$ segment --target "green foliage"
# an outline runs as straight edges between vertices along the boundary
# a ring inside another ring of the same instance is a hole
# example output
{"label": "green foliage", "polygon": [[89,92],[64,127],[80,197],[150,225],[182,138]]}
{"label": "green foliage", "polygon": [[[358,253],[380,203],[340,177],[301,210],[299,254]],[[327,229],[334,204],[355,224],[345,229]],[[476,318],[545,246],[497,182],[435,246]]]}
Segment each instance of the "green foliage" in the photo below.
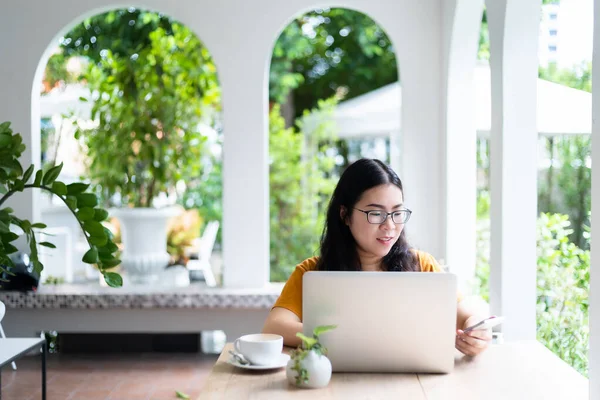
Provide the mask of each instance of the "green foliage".
{"label": "green foliage", "polygon": [[[570,239],[581,248],[588,249],[590,244],[584,239],[584,225],[589,224],[588,213],[591,208],[591,135],[566,135],[553,137],[542,138],[549,157],[552,161],[543,178],[540,182],[539,207],[540,212],[562,213],[568,215],[573,224],[573,230]],[[576,89],[591,92],[591,62],[585,62],[571,69],[559,69],[555,64],[551,64],[546,68],[539,68],[539,74],[540,78]]]}
{"label": "green foliage", "polygon": [[92,61],[82,76],[93,94],[92,118],[97,122],[97,126],[90,128],[79,126],[75,135],[83,141],[89,160],[88,167],[91,180],[99,185],[103,199],[115,199],[115,194],[122,199],[119,203],[148,208],[158,194],[174,195],[176,182],[190,182],[200,175],[200,162],[206,137],[200,132],[200,123],[211,124],[220,103],[220,92],[214,63],[208,51],[187,27],[160,15],[131,8],[127,10],[116,10],[90,18],[76,27],[64,37],[62,46],[66,54],[84,56]]}
{"label": "green foliage", "polygon": [[490,60],[490,50],[489,33],[487,17],[487,11],[485,7],[484,7],[481,24],[479,41],[478,52],[477,56],[478,60]]}
{"label": "green foliage", "polygon": [[[223,193],[222,172],[222,160],[218,157],[210,156],[207,163],[203,168],[202,175],[199,179],[193,180],[188,182],[186,189],[180,202],[182,206],[188,209],[192,208],[197,209],[204,222],[215,221],[222,222],[223,212],[222,197]],[[220,228],[217,233],[215,244],[220,244],[222,241],[222,231]]]}
{"label": "green foliage", "polygon": [[[88,185],[83,184],[72,184],[68,186],[57,180],[62,168],[62,164],[52,167],[44,173],[41,169],[36,172],[33,183],[29,183],[34,171],[34,165],[29,166],[24,172],[19,159],[25,149],[21,135],[12,131],[9,122],[0,123],[0,195],[0,206],[14,194],[30,188],[37,188],[52,193],[65,202],[81,226],[90,248],[83,258],[83,263],[96,264],[108,284],[113,287],[122,287],[122,278],[117,274],[108,271],[121,262],[116,257],[117,246],[112,242],[112,235],[100,222],[104,220],[108,214],[103,209],[98,209],[98,215],[105,217],[92,221],[86,221],[79,216],[86,216],[86,207],[83,203],[95,205],[97,201],[95,195],[84,192]],[[15,266],[8,255],[17,252],[17,248],[11,243],[20,237],[9,229],[11,225],[17,226],[23,231],[27,238],[30,250],[29,258],[38,274],[44,268],[38,257],[38,245],[36,238],[36,230],[43,230],[46,226],[40,223],[32,223],[27,220],[19,219],[11,208],[0,208],[0,272],[8,271],[10,275],[10,267]],[[48,248],[56,248],[51,242],[42,242],[38,244]],[[72,201],[67,202],[67,197],[76,195]]]}
{"label": "green foliage", "polygon": [[190,399],[189,395],[186,394],[180,391],[176,391],[175,394],[177,399],[189,400]]}
{"label": "green foliage", "polygon": [[[537,336],[538,340],[581,373],[587,375],[588,362],[587,353],[589,337],[588,306],[590,254],[589,250],[582,250],[568,239],[571,232],[569,219],[567,215],[542,213],[538,219],[537,232]],[[476,288],[485,300],[489,302],[489,220],[479,221],[478,230],[477,271]]]}
{"label": "green foliage", "polygon": [[271,62],[269,91],[271,101],[282,104],[287,102],[291,89],[297,118],[306,110],[317,107],[317,99],[325,99],[339,94],[340,90],[348,98],[352,98],[398,80],[398,72],[395,53],[391,41],[379,25],[367,15],[354,10],[339,8],[324,8],[310,11],[295,18],[283,31],[275,43]]}
{"label": "green foliage", "polygon": [[591,208],[591,135],[567,135],[550,138],[543,138],[552,163],[542,176],[539,187],[539,212],[546,212],[567,214],[574,225],[569,239],[582,249],[589,249],[589,242],[584,237],[584,226],[589,223],[588,213]]}
{"label": "green foliage", "polygon": [[59,51],[49,57],[44,75],[44,82],[48,91],[60,84],[76,82],[76,77],[69,73],[66,66],[67,62],[67,58],[63,51]]}
{"label": "green foliage", "polygon": [[572,69],[559,69],[556,64],[552,63],[545,68],[540,67],[538,73],[539,77],[552,82],[557,83],[576,89],[582,90],[591,93],[592,75],[592,69],[591,62],[584,62],[579,65],[574,66]]}
{"label": "green foliage", "polygon": [[313,331],[313,337],[308,337],[299,332],[295,335],[300,338],[302,342],[301,346],[291,351],[291,358],[294,362],[292,368],[296,373],[296,383],[299,387],[302,383],[307,383],[309,379],[308,371],[303,367],[301,361],[305,359],[308,354],[312,351],[319,355],[327,355],[327,349],[319,342],[319,338],[322,334],[335,329],[338,325],[327,325],[323,326],[317,326]]}
{"label": "green foliage", "polygon": [[[335,130],[329,117],[335,103],[334,99],[326,101],[320,101],[318,107],[312,114],[323,117],[310,128],[307,122],[298,121],[301,130],[286,127],[277,105],[270,112],[269,128],[270,180],[270,245],[271,281],[286,281],[297,262],[315,254],[318,249],[320,236],[323,228],[324,216],[323,210],[335,187],[336,178],[332,173],[335,167],[334,159],[326,153],[329,145],[335,138]],[[310,120],[308,111],[304,118]]]}
{"label": "green foliage", "polygon": [[538,248],[537,309],[537,339],[581,373],[587,376],[588,362],[587,355],[589,338],[588,307],[590,260],[590,252],[581,249],[569,240],[570,226],[568,216],[557,214],[541,214],[538,224]]}

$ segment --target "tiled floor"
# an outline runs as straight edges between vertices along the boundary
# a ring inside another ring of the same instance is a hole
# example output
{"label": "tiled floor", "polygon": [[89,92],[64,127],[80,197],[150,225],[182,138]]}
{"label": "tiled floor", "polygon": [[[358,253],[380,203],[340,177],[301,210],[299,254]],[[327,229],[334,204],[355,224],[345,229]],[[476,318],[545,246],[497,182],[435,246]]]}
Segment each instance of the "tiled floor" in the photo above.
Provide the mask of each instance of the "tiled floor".
{"label": "tiled floor", "polygon": [[[177,399],[176,390],[186,394],[192,399],[197,398],[206,378],[217,358],[217,355],[193,354],[167,354],[154,353],[148,354],[98,355],[77,356],[73,355],[49,355],[47,367],[47,400],[151,400],[166,400]],[[10,365],[3,367],[1,379],[2,391],[1,400],[34,400],[41,399],[41,358],[36,356],[28,356],[17,361],[17,371],[13,371]]]}

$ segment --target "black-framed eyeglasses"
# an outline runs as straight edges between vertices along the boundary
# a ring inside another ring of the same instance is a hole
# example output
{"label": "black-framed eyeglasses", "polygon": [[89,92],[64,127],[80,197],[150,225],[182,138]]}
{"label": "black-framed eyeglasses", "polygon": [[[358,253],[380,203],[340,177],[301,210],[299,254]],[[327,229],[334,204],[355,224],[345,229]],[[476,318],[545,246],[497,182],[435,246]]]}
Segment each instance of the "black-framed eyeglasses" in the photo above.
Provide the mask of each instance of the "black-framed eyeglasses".
{"label": "black-framed eyeglasses", "polygon": [[403,209],[395,211],[388,213],[384,211],[378,210],[371,210],[367,211],[356,208],[355,209],[362,212],[366,214],[367,221],[372,224],[382,224],[386,222],[388,216],[391,216],[392,220],[395,224],[402,224],[407,222],[410,218],[412,211],[408,209]]}

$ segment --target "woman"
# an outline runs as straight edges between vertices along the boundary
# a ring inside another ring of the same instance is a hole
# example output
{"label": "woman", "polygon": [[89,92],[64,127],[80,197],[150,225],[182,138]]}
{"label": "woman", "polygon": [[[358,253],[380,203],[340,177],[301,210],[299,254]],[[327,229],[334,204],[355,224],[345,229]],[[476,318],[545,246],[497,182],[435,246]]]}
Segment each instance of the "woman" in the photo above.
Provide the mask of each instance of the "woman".
{"label": "woman", "polygon": [[[285,345],[297,347],[301,340],[295,336],[297,332],[302,332],[302,275],[308,270],[335,271],[408,271],[441,272],[441,268],[431,255],[411,248],[407,242],[404,227],[412,212],[405,207],[401,180],[391,168],[379,160],[361,159],[348,167],[343,173],[331,198],[320,246],[320,256],[307,259],[296,267],[266,320],[263,331],[267,333],[275,333],[283,336]],[[488,348],[492,333],[488,330],[475,330],[465,334],[462,330],[483,319],[459,301],[457,311],[457,325],[456,348],[466,355],[475,356]]]}

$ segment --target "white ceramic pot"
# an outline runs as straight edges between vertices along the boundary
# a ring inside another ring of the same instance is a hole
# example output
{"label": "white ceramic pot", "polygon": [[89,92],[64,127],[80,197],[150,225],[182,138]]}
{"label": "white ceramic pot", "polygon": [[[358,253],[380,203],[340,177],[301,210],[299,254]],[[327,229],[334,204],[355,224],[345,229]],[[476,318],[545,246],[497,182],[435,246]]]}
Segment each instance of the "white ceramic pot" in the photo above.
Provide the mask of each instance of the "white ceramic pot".
{"label": "white ceramic pot", "polygon": [[169,219],[179,214],[181,211],[177,206],[158,209],[150,208],[126,208],[112,209],[111,214],[119,220],[121,228],[121,235],[123,246],[123,252],[121,256],[122,265],[132,283],[142,284],[156,282],[161,274],[169,263],[170,257],[167,251],[167,224]]}
{"label": "white ceramic pot", "polygon": [[296,360],[290,359],[286,368],[286,375],[289,383],[304,388],[321,388],[327,386],[332,376],[332,366],[330,361],[326,356],[318,354],[314,351],[310,351],[303,360],[300,361],[302,368],[306,369],[308,373],[308,382],[297,385],[296,383],[297,371],[293,369]]}

